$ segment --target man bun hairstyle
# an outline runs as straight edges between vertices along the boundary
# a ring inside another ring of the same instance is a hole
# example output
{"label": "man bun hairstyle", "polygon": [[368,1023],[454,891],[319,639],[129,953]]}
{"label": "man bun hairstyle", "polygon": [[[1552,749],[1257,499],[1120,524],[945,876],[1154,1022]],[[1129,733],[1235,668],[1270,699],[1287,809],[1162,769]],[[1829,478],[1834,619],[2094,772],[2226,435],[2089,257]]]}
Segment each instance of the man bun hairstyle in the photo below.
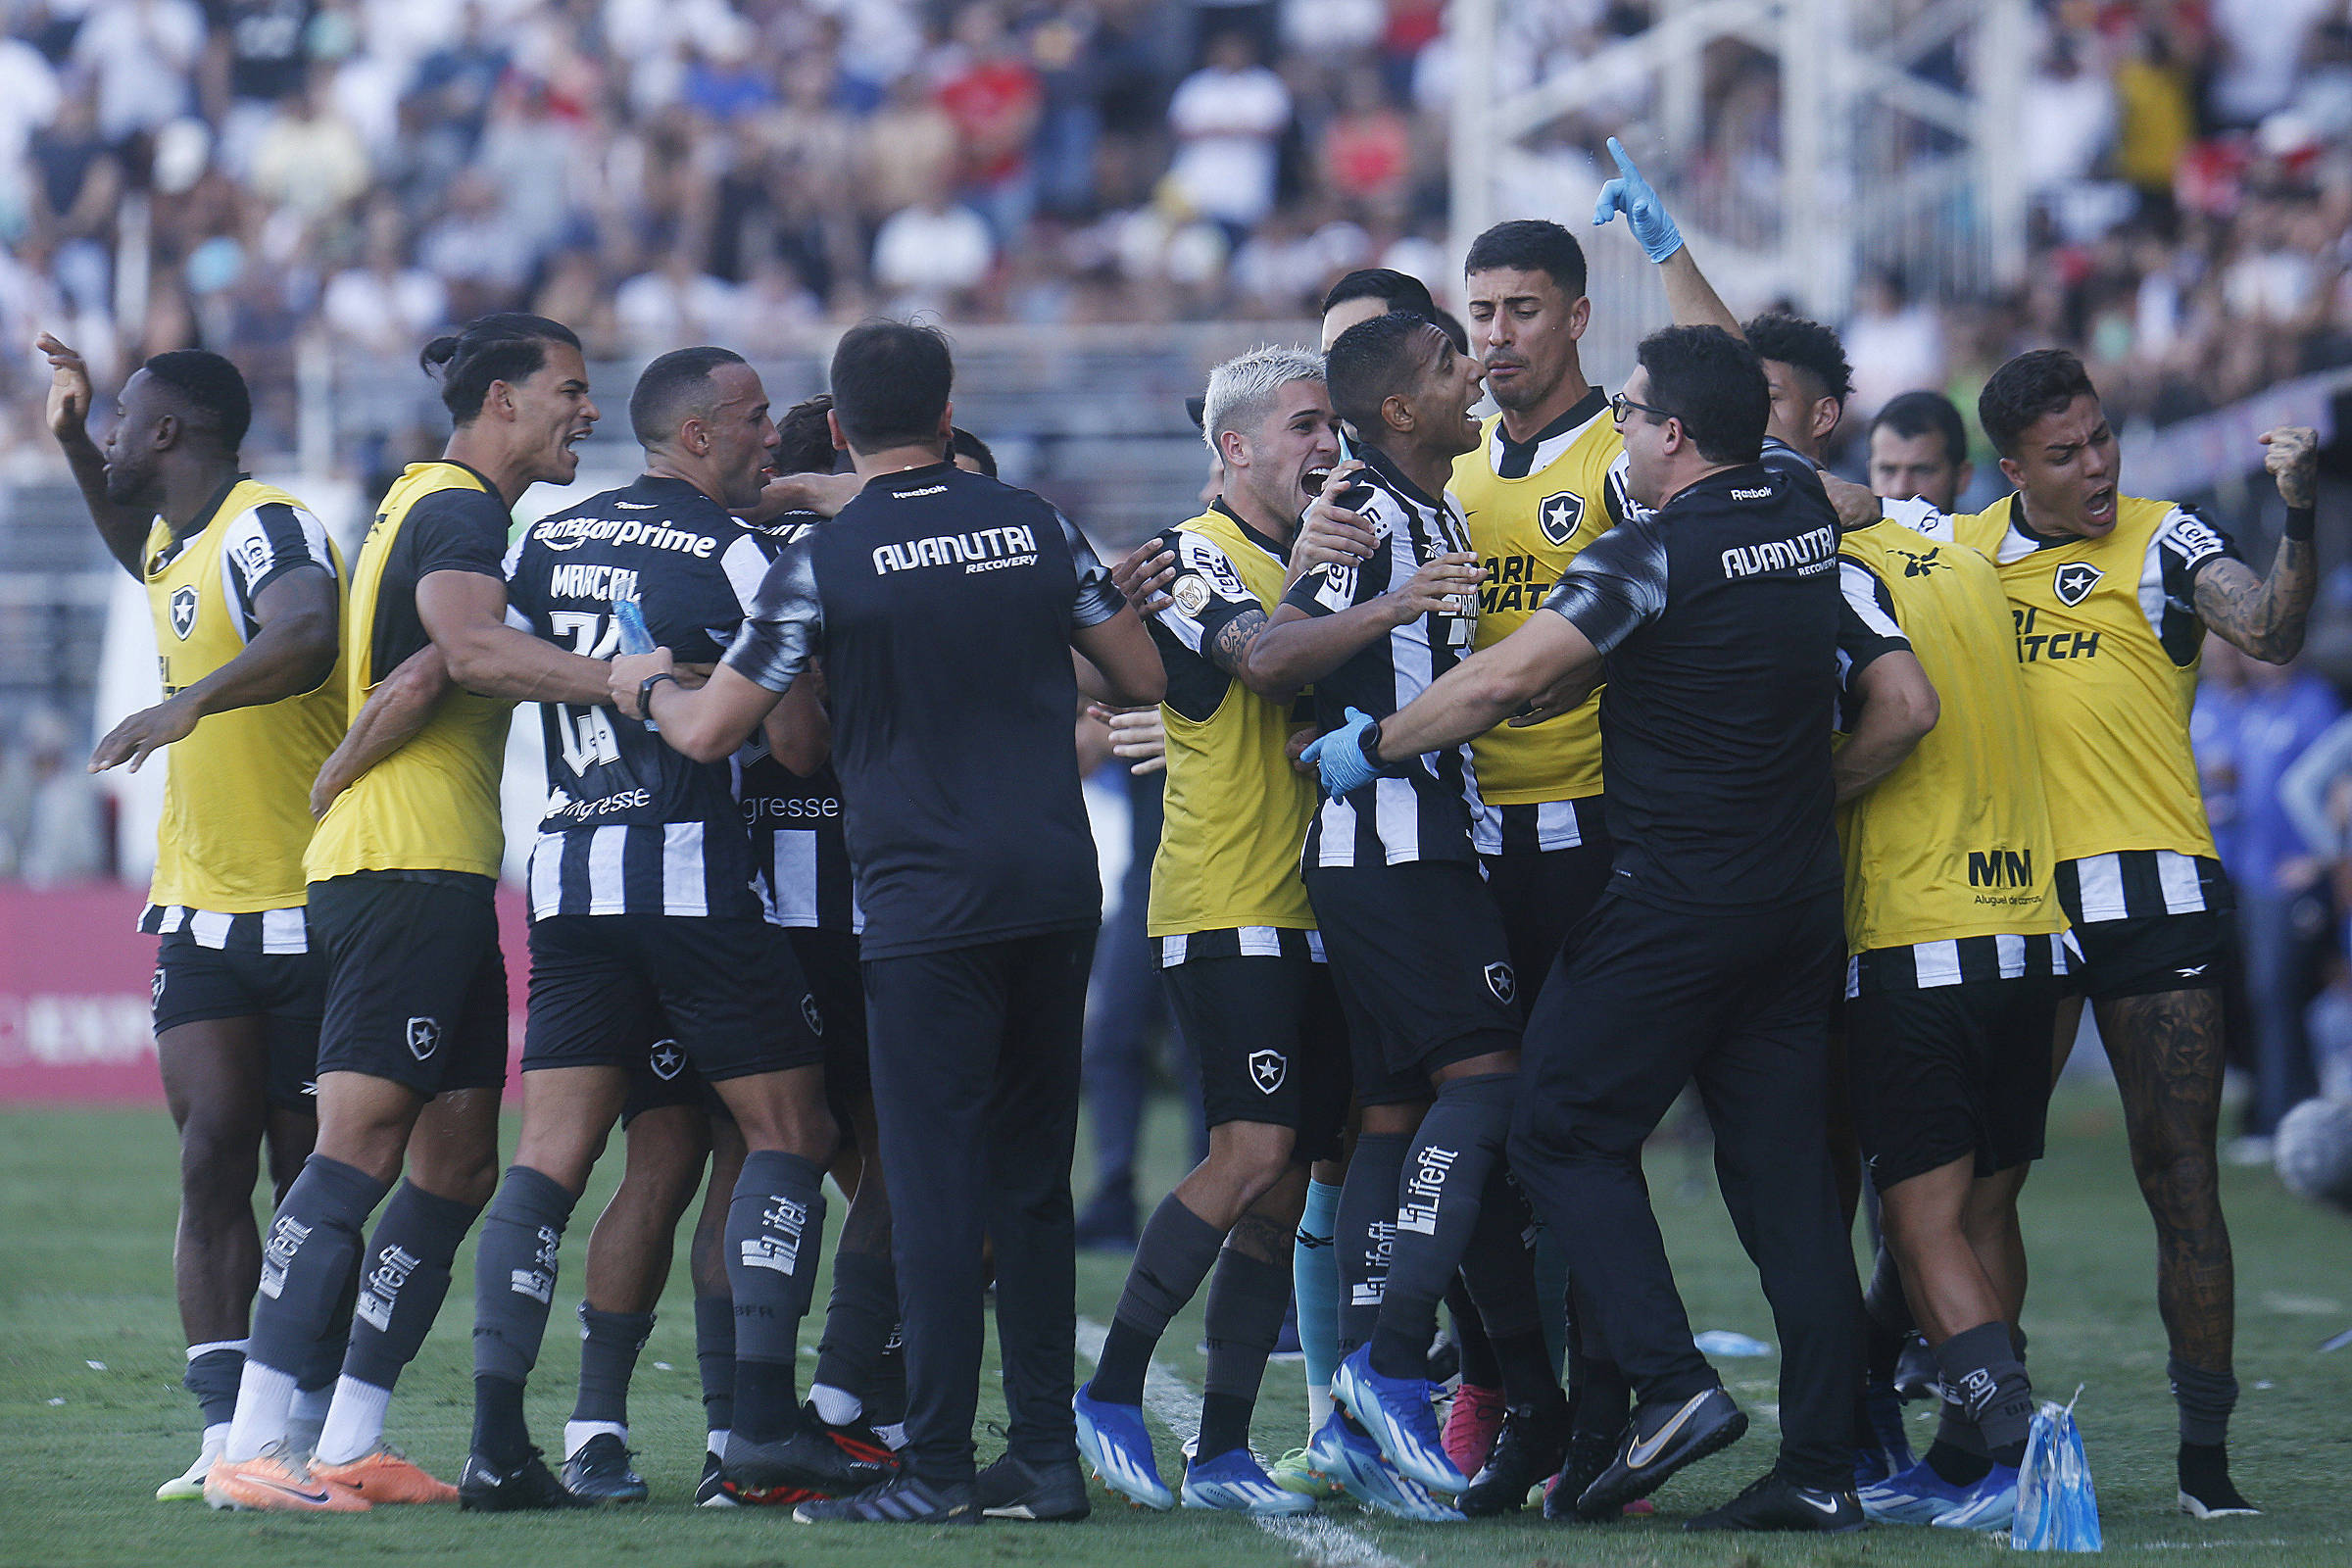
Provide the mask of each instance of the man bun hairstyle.
{"label": "man bun hairstyle", "polygon": [[[1759,357],[1749,345],[1717,325],[1685,325],[1660,329],[1642,340],[1636,357],[1648,375],[1648,395],[1642,400],[1679,419],[1703,458],[1714,464],[1744,464],[1758,461],[1769,418],[1770,398]],[[1637,413],[1633,416],[1656,420],[1658,416]]]}
{"label": "man bun hairstyle", "polygon": [[664,445],[675,436],[684,419],[695,415],[707,416],[715,410],[711,372],[721,366],[747,364],[740,354],[717,346],[697,346],[670,351],[652,361],[641,373],[630,398],[629,415],[633,433],[640,445],[649,449]]}
{"label": "man bun hairstyle", "polygon": [[838,465],[828,417],[834,406],[829,393],[820,393],[793,405],[776,419],[780,439],[776,460],[779,473],[810,472],[831,473]]}
{"label": "man bun hairstyle", "polygon": [[2014,459],[2024,431],[2042,416],[2062,411],[2081,395],[2098,396],[2083,365],[2072,352],[2062,349],[2042,349],[2019,355],[1997,368],[1979,395],[1978,416],[1985,437],[2003,457]]}
{"label": "man bun hairstyle", "polygon": [[1334,342],[1326,357],[1326,382],[1335,413],[1367,437],[1383,428],[1381,409],[1388,396],[1411,393],[1417,387],[1422,369],[1424,336],[1436,323],[1420,313],[1394,311],[1351,326]]}
{"label": "man bun hairstyle", "polygon": [[843,334],[831,362],[829,376],[836,419],[855,452],[870,453],[895,447],[938,443],[940,422],[949,405],[953,386],[953,360],[944,334],[934,327],[885,319],[863,322]]}
{"label": "man bun hairstyle", "polygon": [[1218,437],[1227,430],[1252,434],[1274,407],[1281,389],[1298,380],[1324,381],[1326,365],[1321,357],[1300,348],[1271,344],[1260,346],[1216,366],[1210,372],[1202,402],[1201,425],[1203,438],[1213,452],[1221,452]]}
{"label": "man bun hairstyle", "polygon": [[235,457],[250,427],[252,412],[250,390],[235,365],[221,355],[204,350],[181,350],[159,354],[147,360],[143,367],[151,378],[172,389],[184,426],[207,433],[224,456]]}
{"label": "man bun hairstyle", "polygon": [[1818,390],[1815,395],[1832,398],[1842,407],[1852,393],[1852,372],[1837,331],[1822,322],[1785,313],[1769,312],[1751,318],[1741,330],[1758,359],[1789,365],[1810,378]]}
{"label": "man bun hairstyle", "polygon": [[477,416],[493,382],[517,383],[538,372],[546,364],[548,344],[563,344],[578,350],[581,342],[570,328],[550,318],[524,313],[497,313],[475,319],[456,333],[435,338],[419,352],[419,366],[440,383],[442,399],[456,425],[467,425]]}
{"label": "man bun hairstyle", "polygon": [[1588,264],[1580,242],[1564,225],[1545,220],[1514,220],[1495,224],[1474,239],[1465,262],[1465,276],[1492,270],[1544,271],[1570,302],[1585,295],[1588,287]]}
{"label": "man bun hairstyle", "polygon": [[1968,440],[1962,416],[1948,397],[1931,390],[1913,390],[1890,399],[1872,419],[1869,434],[1885,427],[1906,440],[1933,433],[1942,437],[1948,463],[1956,466],[1968,457]]}

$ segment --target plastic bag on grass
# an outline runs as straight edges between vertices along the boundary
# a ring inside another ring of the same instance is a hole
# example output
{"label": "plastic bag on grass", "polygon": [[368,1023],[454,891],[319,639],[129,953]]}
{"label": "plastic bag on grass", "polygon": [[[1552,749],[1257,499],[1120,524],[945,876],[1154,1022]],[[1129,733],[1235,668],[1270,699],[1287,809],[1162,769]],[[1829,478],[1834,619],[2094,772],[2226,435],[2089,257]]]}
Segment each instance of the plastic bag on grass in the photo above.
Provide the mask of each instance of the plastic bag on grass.
{"label": "plastic bag on grass", "polygon": [[2082,1392],[2080,1386],[2066,1406],[2044,1400],[2032,1423],[2025,1458],[2021,1466],[2010,1544],[2015,1548],[2096,1552],[2103,1548],[2095,1493],[2084,1448],[2072,1413]]}

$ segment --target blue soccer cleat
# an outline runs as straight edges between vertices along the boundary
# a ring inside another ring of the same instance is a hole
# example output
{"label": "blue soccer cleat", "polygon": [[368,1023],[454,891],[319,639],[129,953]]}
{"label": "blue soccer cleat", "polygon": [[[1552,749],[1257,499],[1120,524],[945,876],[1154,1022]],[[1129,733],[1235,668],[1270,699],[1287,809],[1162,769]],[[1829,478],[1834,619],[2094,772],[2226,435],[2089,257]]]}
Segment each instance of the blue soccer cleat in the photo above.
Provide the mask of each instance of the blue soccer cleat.
{"label": "blue soccer cleat", "polygon": [[1425,1522],[1465,1522],[1466,1516],[1392,1466],[1369,1437],[1349,1425],[1346,1414],[1337,1410],[1311,1440],[1305,1454],[1314,1471],[1336,1483],[1348,1495],[1372,1510],[1404,1519]]}
{"label": "blue soccer cleat", "polygon": [[1286,1490],[1274,1482],[1247,1447],[1239,1447],[1204,1461],[1188,1462],[1182,1484],[1181,1498],[1184,1507],[1240,1512],[1254,1515],[1291,1515],[1314,1512],[1317,1503],[1313,1497]]}
{"label": "blue soccer cleat", "polygon": [[2015,1468],[1996,1464],[1988,1474],[1966,1490],[1961,1504],[1933,1520],[1935,1527],[1991,1532],[2007,1530],[2014,1519],[2020,1472]]}
{"label": "blue soccer cleat", "polygon": [[1971,1489],[1952,1485],[1924,1461],[1887,1480],[1860,1491],[1859,1497],[1864,1513],[1875,1522],[1928,1525],[1961,1506],[1968,1498]]}
{"label": "blue soccer cleat", "polygon": [[1091,1381],[1077,1390],[1073,1401],[1078,1448],[1105,1486],[1142,1505],[1161,1512],[1175,1507],[1176,1497],[1158,1477],[1152,1444],[1140,1406],[1100,1401],[1091,1396]]}
{"label": "blue soccer cleat", "polygon": [[1463,1492],[1470,1484],[1446,1454],[1425,1378],[1389,1378],[1372,1370],[1369,1346],[1360,1347],[1335,1369],[1332,1391],[1335,1401],[1345,1405],[1398,1472],[1432,1490],[1451,1495]]}

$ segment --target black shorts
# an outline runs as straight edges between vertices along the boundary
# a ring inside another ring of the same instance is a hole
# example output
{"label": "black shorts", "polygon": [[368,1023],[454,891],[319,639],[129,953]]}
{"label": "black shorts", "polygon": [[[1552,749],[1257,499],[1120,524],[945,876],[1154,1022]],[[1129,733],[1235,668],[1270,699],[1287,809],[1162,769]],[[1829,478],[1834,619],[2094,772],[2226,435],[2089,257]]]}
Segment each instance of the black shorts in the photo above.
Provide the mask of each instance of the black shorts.
{"label": "black shorts", "polygon": [[1298,1135],[1292,1158],[1298,1163],[1338,1157],[1349,1093],[1348,1052],[1341,1008],[1327,966],[1302,953],[1276,956],[1199,957],[1159,969],[1160,977],[1181,1035],[1198,1055],[1205,1123],[1251,1122],[1290,1127]]}
{"label": "black shorts", "polygon": [[639,1066],[654,1041],[675,1040],[703,1079],[711,1082],[821,1063],[824,1048],[811,1023],[815,1008],[784,932],[762,920],[636,914],[558,915],[536,919],[529,930],[532,964],[523,1070],[591,1066]]}
{"label": "black shorts", "polygon": [[2056,974],[2042,973],[1916,989],[1868,992],[1845,1002],[1845,1044],[1859,1138],[1875,1185],[1880,1191],[1974,1154],[1976,1176],[1984,1177],[2040,1158],[2052,1082],[2053,1031],[2064,980]]}
{"label": "black shorts", "polygon": [[1567,935],[1591,910],[1608,884],[1616,847],[1600,823],[1599,800],[1562,803],[1575,808],[1584,842],[1568,848],[1541,850],[1532,836],[1513,834],[1514,812],[1537,810],[1533,808],[1501,808],[1504,828],[1501,854],[1482,856],[1488,886],[1500,912],[1513,970],[1521,979],[1519,993],[1522,1015],[1530,1008]]}
{"label": "black shorts", "polygon": [[504,1085],[508,1039],[508,992],[491,878],[456,873],[418,873],[425,881],[386,872],[361,872],[310,884],[309,920],[314,946],[323,946],[328,967],[318,1072],[350,1071],[402,1084],[420,1095]]}
{"label": "black shorts", "polygon": [[274,954],[203,947],[185,929],[161,936],[152,987],[154,1030],[158,1037],[181,1025],[226,1018],[262,1018],[268,1054],[267,1096],[270,1106],[313,1115],[320,1020],[324,1010],[327,967],[323,953]]}
{"label": "black shorts", "polygon": [[2233,914],[2227,910],[2204,910],[2185,913],[2131,917],[2075,925],[2069,934],[2080,955],[2070,977],[2069,992],[2097,1000],[2224,987],[2228,983],[2234,953]]}
{"label": "black shorts", "polygon": [[[808,988],[803,1014],[822,1040],[827,1098],[839,1122],[849,1127],[853,1108],[870,1094],[863,994],[856,935],[810,928],[783,928]],[[621,1119],[624,1127],[643,1111],[676,1105],[695,1105],[710,1116],[730,1117],[725,1104],[673,1040],[654,1041],[643,1058],[631,1064]]]}
{"label": "black shorts", "polygon": [[1430,1098],[1432,1073],[1454,1062],[1516,1045],[1522,1024],[1516,979],[1500,915],[1475,862],[1431,860],[1362,867],[1307,866],[1304,876],[1343,1008],[1350,1042],[1355,1099],[1361,1104],[1398,1103]]}

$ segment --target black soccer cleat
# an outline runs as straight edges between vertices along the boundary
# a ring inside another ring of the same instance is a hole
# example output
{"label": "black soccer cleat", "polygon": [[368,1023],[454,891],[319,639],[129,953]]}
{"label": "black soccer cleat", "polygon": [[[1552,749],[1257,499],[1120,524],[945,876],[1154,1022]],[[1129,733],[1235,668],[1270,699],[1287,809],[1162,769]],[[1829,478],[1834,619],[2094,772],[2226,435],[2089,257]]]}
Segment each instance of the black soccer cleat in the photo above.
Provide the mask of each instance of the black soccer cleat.
{"label": "black soccer cleat", "polygon": [[644,1503],[650,1498],[650,1485],[631,1468],[631,1454],[614,1433],[598,1433],[564,1463],[560,1477],[564,1489],[588,1505]]}
{"label": "black soccer cleat", "polygon": [[726,1486],[721,1462],[718,1455],[706,1450],[704,1462],[694,1498],[696,1505],[706,1507],[732,1507],[740,1505],[740,1500]]}
{"label": "black soccer cleat", "polygon": [[817,1412],[812,1400],[802,1405],[804,1419],[808,1429],[824,1437],[853,1463],[878,1467],[880,1472],[868,1486],[900,1470],[902,1458],[874,1429],[862,1420],[841,1425],[826,1423]]}
{"label": "black soccer cleat", "polygon": [[565,1510],[593,1506],[592,1502],[570,1493],[545,1465],[540,1450],[534,1447],[520,1465],[503,1472],[479,1452],[467,1455],[457,1487],[462,1510],[490,1512]]}
{"label": "black soccer cleat", "polygon": [[1007,1451],[978,1474],[973,1488],[981,1510],[986,1517],[1038,1522],[1078,1522],[1089,1517],[1092,1507],[1083,1472],[1075,1457],[1065,1464],[1034,1465]]}
{"label": "black soccer cleat", "polygon": [[852,1495],[887,1482],[898,1472],[895,1455],[888,1464],[854,1456],[820,1427],[804,1423],[786,1437],[763,1443],[749,1442],[739,1430],[730,1434],[723,1461],[724,1478],[738,1493],[755,1494],[777,1488],[801,1489],[832,1499]]}
{"label": "black soccer cleat", "polygon": [[2180,1511],[2200,1520],[2259,1515],[2260,1510],[2241,1495],[2230,1478],[2226,1445],[2182,1445],[2179,1447],[2177,1461],[2179,1488],[2176,1501]]}
{"label": "black soccer cleat", "polygon": [[1543,1508],[1544,1519],[1557,1522],[1574,1521],[1588,1522],[1621,1516],[1618,1512],[1588,1515],[1579,1510],[1578,1499],[1615,1459],[1619,1440],[1602,1433],[1577,1433],[1569,1439],[1564,1461],[1557,1476],[1546,1489]]}
{"label": "black soccer cleat", "polygon": [[1903,1401],[1908,1402],[1936,1398],[1940,1390],[1940,1369],[1923,1337],[1914,1334],[1906,1339],[1899,1353],[1892,1381],[1896,1393]]}
{"label": "black soccer cleat", "polygon": [[984,1519],[973,1483],[935,1484],[904,1471],[886,1483],[847,1496],[811,1500],[797,1505],[792,1516],[800,1523],[885,1523],[944,1525],[977,1525]]}
{"label": "black soccer cleat", "polygon": [[1864,1529],[1868,1522],[1851,1488],[1829,1489],[1801,1487],[1784,1478],[1775,1469],[1756,1479],[1727,1503],[1684,1522],[1686,1532],[1727,1531],[1846,1533]]}
{"label": "black soccer cleat", "polygon": [[1613,1461],[1577,1499],[1577,1511],[1585,1517],[1604,1517],[1634,1500],[1648,1495],[1676,1472],[1730,1446],[1745,1433],[1749,1420],[1720,1385],[1678,1402],[1638,1405]]}
{"label": "black soccer cleat", "polygon": [[1507,1407],[1494,1445],[1485,1464],[1454,1502],[1468,1517],[1491,1517],[1521,1510],[1531,1489],[1559,1472],[1568,1453],[1569,1420],[1565,1399],[1555,1395],[1547,1405]]}

